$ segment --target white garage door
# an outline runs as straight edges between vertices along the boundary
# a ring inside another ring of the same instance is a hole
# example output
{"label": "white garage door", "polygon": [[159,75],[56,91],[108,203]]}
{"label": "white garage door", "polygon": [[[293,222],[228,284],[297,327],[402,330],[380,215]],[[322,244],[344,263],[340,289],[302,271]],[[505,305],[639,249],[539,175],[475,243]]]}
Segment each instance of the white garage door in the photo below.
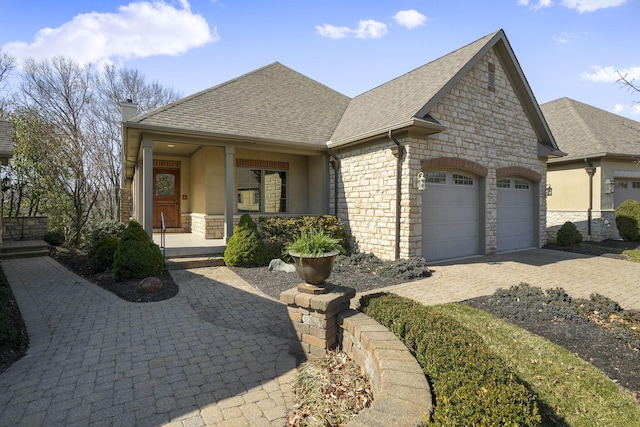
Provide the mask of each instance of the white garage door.
{"label": "white garage door", "polygon": [[497,251],[501,252],[506,251],[527,248],[534,246],[534,237],[535,223],[533,205],[533,186],[530,182],[515,178],[503,178],[497,180]]}
{"label": "white garage door", "polygon": [[454,172],[437,171],[425,173],[426,180],[426,187],[423,193],[422,219],[423,239],[422,255],[427,261],[432,261],[456,258],[479,254],[479,223],[478,182],[474,177]]}
{"label": "white garage door", "polygon": [[640,179],[627,179],[615,178],[615,186],[614,199],[615,207],[619,206],[623,201],[630,199],[640,201]]}

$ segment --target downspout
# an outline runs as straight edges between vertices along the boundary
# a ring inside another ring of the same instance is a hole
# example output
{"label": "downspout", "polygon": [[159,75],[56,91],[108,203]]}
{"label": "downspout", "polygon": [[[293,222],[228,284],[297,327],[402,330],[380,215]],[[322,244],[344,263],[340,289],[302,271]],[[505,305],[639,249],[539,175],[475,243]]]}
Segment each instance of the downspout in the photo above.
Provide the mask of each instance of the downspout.
{"label": "downspout", "polygon": [[338,169],[340,165],[340,159],[333,154],[328,147],[327,151],[329,155],[333,160],[329,161],[331,165],[334,170],[334,216],[338,217]]}
{"label": "downspout", "polygon": [[405,149],[398,140],[393,137],[392,130],[389,129],[388,136],[391,141],[395,143],[395,146],[391,149],[394,156],[397,159],[396,164],[396,207],[395,230],[395,260],[400,259],[400,249],[401,215],[401,196],[402,174],[402,159],[405,153]]}
{"label": "downspout", "polygon": [[589,207],[587,212],[588,216],[587,227],[588,225],[587,231],[588,229],[587,241],[592,241],[591,232],[592,213],[593,197],[593,179],[596,169],[591,162],[586,159],[583,160],[589,165],[585,169],[589,177]]}

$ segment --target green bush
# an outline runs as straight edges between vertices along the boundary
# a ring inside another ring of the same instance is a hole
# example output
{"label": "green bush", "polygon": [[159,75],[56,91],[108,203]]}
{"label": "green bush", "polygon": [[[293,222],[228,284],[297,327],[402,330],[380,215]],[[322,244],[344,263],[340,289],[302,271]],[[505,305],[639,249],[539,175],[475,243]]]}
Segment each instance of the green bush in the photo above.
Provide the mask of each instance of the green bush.
{"label": "green bush", "polygon": [[267,262],[267,251],[264,243],[257,230],[257,225],[254,223],[249,214],[243,214],[237,226],[234,227],[233,234],[227,244],[224,254],[224,261],[227,266],[242,267],[265,266]]}
{"label": "green bush", "polygon": [[302,229],[315,228],[321,229],[332,238],[339,239],[341,246],[347,251],[349,251],[349,237],[346,231],[343,223],[339,218],[332,215],[322,215],[317,217],[311,216],[304,216],[287,218],[279,217],[259,217],[258,221],[260,233],[269,251],[277,257],[287,258],[284,248],[291,244]]}
{"label": "green bush", "polygon": [[100,239],[93,245],[88,253],[88,264],[92,271],[95,273],[103,272],[113,267],[115,254],[118,248],[121,239],[117,237],[104,237]]}
{"label": "green bush", "polygon": [[129,279],[140,279],[160,274],[163,270],[164,266],[164,260],[161,252],[158,246],[152,241],[139,223],[132,220],[124,231],[117,249],[114,256],[114,277],[118,281]]}
{"label": "green bush", "polygon": [[582,241],[582,235],[577,229],[575,225],[571,222],[567,220],[560,228],[557,233],[556,239],[556,243],[561,246],[572,247],[576,247],[581,245]]}
{"label": "green bush", "polygon": [[411,300],[391,294],[374,294],[363,297],[360,302],[364,312],[388,328],[403,341],[415,356],[432,384],[435,397],[435,410],[428,424],[446,426],[541,426],[542,420],[536,399],[514,372],[483,343],[481,337],[463,326],[452,318]]}
{"label": "green bush", "polygon": [[616,225],[621,238],[626,241],[636,241],[640,240],[640,202],[633,200],[626,200],[616,208]]}
{"label": "green bush", "polygon": [[90,240],[89,244],[90,250],[100,239],[107,237],[113,237],[120,238],[127,227],[124,223],[116,220],[102,220],[92,224],[89,228]]}
{"label": "green bush", "polygon": [[64,235],[62,232],[58,231],[48,231],[44,236],[44,240],[49,244],[53,246],[58,246],[62,245],[65,241]]}

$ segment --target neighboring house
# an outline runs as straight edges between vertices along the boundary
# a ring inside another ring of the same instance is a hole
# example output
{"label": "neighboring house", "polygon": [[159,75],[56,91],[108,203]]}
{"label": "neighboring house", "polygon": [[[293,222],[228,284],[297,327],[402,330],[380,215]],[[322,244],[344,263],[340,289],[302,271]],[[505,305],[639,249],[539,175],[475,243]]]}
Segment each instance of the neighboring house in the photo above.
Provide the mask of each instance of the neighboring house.
{"label": "neighboring house", "polygon": [[[558,228],[568,220],[576,224],[586,240],[600,240],[610,238],[619,238],[615,222],[615,208],[628,198],[640,201],[640,123],[568,98],[562,98],[540,106],[558,145],[567,153],[566,157],[549,159],[547,179],[553,194],[547,198],[547,222],[550,237],[554,238]],[[589,209],[592,217],[589,222]]]}
{"label": "neighboring house", "polygon": [[[10,122],[4,120],[0,120],[0,164],[4,166],[8,165],[8,160],[12,157],[14,152],[13,135],[12,128]],[[2,222],[3,212],[0,212],[0,248],[2,245]],[[0,180],[4,179],[4,176],[0,176]],[[0,195],[2,197],[4,203],[4,194]]]}
{"label": "neighboring house", "polygon": [[[209,238],[228,238],[241,211],[251,211],[258,215],[336,214],[345,222],[357,250],[388,259],[422,256],[432,261],[539,246],[545,243],[547,158],[561,155],[502,29],[352,99],[338,93],[278,63],[270,65],[135,118],[134,105],[123,105],[123,218],[136,217],[149,233],[158,225],[159,212],[164,211],[168,226]],[[157,192],[158,180],[173,182],[173,190]]]}

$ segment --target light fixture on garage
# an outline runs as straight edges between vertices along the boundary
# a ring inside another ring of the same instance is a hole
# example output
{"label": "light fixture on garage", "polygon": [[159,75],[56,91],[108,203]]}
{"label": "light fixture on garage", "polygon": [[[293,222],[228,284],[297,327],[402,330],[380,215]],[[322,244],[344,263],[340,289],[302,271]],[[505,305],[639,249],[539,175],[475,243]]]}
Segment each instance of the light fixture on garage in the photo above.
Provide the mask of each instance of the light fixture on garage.
{"label": "light fixture on garage", "polygon": [[605,181],[604,190],[605,194],[609,194],[614,193],[615,189],[615,181],[612,179],[608,178],[607,177]]}
{"label": "light fixture on garage", "polygon": [[552,196],[553,189],[552,188],[550,184],[547,184],[546,189],[546,196]]}
{"label": "light fixture on garage", "polygon": [[426,180],[425,176],[423,172],[419,172],[416,178],[415,179],[415,187],[419,190],[425,190],[425,186]]}

